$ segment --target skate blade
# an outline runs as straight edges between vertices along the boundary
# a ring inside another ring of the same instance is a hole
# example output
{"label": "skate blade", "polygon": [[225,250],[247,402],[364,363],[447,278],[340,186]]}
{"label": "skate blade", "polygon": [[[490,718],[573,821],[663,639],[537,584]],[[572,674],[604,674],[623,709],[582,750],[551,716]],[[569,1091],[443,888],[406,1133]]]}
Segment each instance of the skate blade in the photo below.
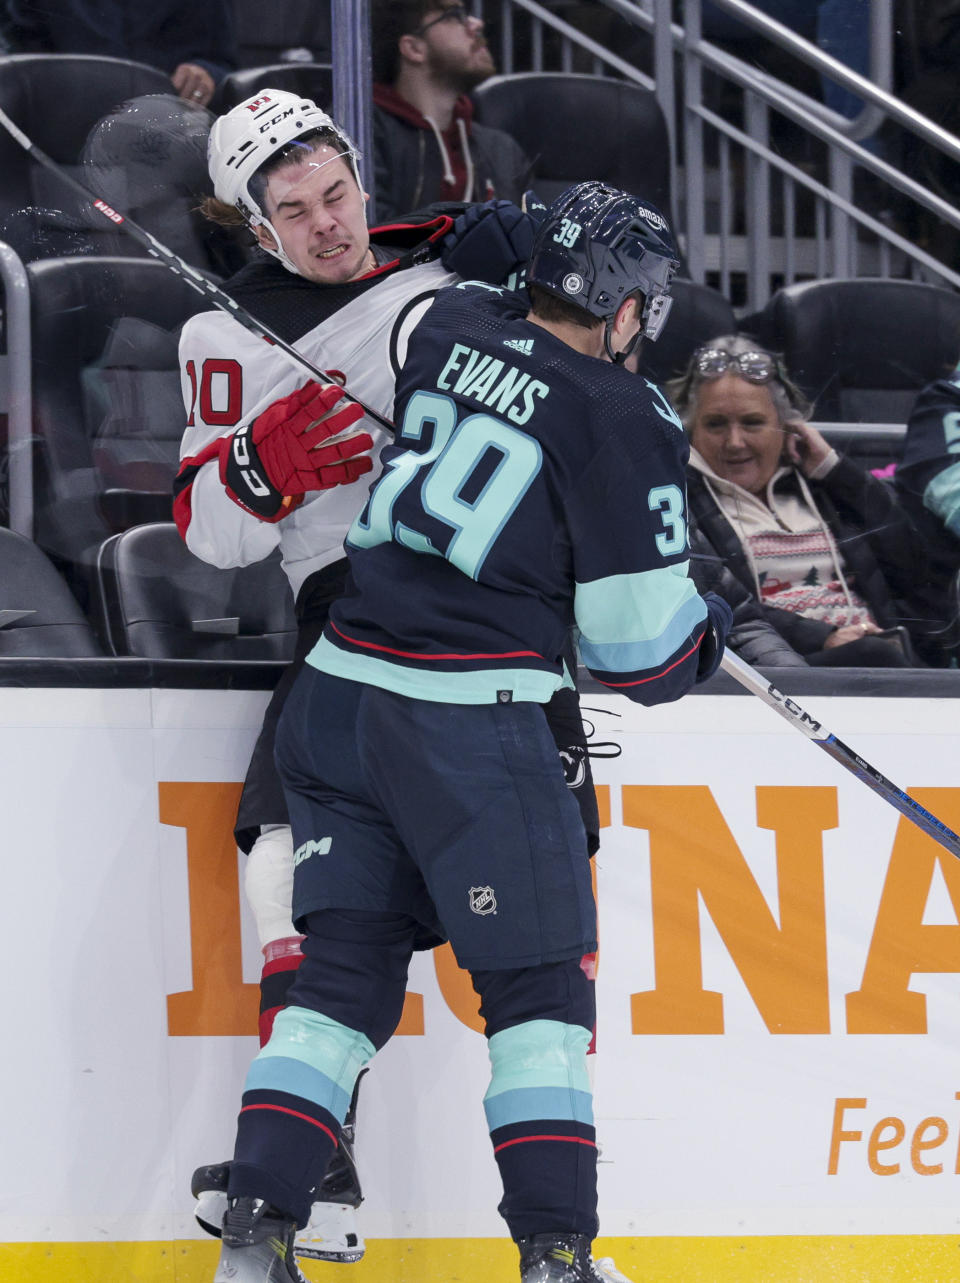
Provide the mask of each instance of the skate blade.
{"label": "skate blade", "polygon": [[294,1250],[297,1256],[306,1259],[348,1264],[359,1262],[363,1257],[366,1245],[357,1230],[355,1208],[345,1204],[315,1203],[307,1226],[295,1236]]}
{"label": "skate blade", "polygon": [[221,1235],[222,1220],[228,1205],[228,1200],[225,1192],[210,1190],[201,1193],[196,1199],[194,1211],[195,1218],[200,1226],[209,1234],[219,1239]]}
{"label": "skate blade", "polygon": [[594,1265],[597,1273],[606,1283],[630,1283],[626,1276],[617,1270],[613,1259],[609,1257],[605,1257],[594,1261]]}
{"label": "skate blade", "polygon": [[341,1251],[324,1250],[319,1248],[302,1248],[298,1244],[295,1248],[295,1254],[299,1259],[323,1261],[330,1263],[339,1263],[343,1264],[358,1263],[364,1256],[365,1248],[345,1248]]}

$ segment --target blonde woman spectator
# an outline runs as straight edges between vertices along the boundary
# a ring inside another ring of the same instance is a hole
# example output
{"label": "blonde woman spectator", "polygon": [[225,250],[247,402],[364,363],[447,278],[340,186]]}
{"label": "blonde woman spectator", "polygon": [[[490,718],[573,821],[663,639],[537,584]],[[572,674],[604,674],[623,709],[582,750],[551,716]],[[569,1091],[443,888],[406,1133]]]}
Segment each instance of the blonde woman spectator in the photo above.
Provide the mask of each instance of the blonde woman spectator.
{"label": "blonde woman spectator", "polygon": [[810,664],[822,666],[908,666],[916,662],[897,602],[922,572],[921,541],[890,488],[838,454],[806,419],[811,411],[776,357],[741,335],[719,337],[695,352],[684,376],[666,387],[690,437],[689,508],[691,526],[761,605],[765,618]]}

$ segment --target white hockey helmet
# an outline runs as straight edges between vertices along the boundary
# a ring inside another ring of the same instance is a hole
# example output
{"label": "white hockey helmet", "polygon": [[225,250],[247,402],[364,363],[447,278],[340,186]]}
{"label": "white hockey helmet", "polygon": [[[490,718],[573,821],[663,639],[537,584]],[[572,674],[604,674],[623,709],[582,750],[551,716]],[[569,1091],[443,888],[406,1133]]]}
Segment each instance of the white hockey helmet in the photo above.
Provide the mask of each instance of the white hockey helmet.
{"label": "white hockey helmet", "polygon": [[264,226],[270,233],[278,248],[268,250],[293,272],[297,270],[284,252],[278,235],[250,184],[257,172],[276,155],[306,135],[320,129],[328,130],[340,145],[358,185],[362,189],[358,166],[359,152],[352,141],[327,113],[310,100],[287,91],[264,88],[215,121],[208,140],[208,168],[217,199],[236,208],[251,227]]}

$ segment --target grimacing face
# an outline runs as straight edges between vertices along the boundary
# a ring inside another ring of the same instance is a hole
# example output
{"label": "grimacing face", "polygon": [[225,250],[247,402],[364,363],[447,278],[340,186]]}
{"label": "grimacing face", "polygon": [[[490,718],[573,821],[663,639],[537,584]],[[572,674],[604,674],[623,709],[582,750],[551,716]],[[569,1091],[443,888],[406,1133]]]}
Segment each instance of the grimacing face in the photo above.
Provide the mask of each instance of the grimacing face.
{"label": "grimacing face", "polygon": [[699,380],[696,391],[696,414],[691,429],[691,443],[716,475],[741,486],[752,494],[762,495],[781,462],[785,436],[768,384],[753,384],[729,371],[718,378]]}
{"label": "grimacing face", "polygon": [[[336,284],[356,279],[370,270],[369,236],[365,214],[366,195],[359,189],[349,162],[333,148],[322,144],[297,164],[282,167],[270,176],[264,199],[265,211],[280,238],[284,251],[303,277],[320,284]],[[267,228],[257,226],[255,232],[261,244],[272,248],[272,239]]]}

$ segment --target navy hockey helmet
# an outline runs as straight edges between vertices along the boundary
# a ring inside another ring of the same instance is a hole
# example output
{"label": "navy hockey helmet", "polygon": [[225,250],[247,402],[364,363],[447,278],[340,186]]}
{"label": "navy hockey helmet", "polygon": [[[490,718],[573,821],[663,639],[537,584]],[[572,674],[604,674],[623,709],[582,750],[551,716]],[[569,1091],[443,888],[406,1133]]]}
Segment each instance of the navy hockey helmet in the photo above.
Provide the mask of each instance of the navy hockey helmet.
{"label": "navy hockey helmet", "polygon": [[606,322],[604,341],[608,356],[615,359],[610,347],[610,333],[614,317],[623,300],[635,290],[644,294],[639,337],[655,340],[667,319],[672,302],[669,296],[670,284],[679,266],[675,243],[665,218],[651,204],[597,181],[585,181],[568,188],[549,207],[536,232],[526,277],[528,284],[532,283]]}

